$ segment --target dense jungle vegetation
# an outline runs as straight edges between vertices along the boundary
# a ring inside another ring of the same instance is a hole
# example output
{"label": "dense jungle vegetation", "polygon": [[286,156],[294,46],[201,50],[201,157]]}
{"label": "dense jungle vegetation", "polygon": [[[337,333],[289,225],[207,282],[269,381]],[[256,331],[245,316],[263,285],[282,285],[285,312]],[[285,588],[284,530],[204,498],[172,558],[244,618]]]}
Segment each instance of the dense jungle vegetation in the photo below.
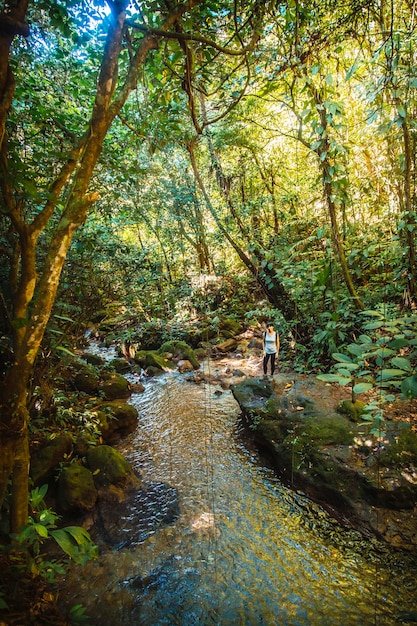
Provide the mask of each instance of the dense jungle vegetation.
{"label": "dense jungle vegetation", "polygon": [[[276,320],[281,336],[283,366],[297,371],[327,373],[327,379],[353,385],[357,394],[376,387],[388,396],[417,396],[416,257],[416,199],[417,15],[410,0],[306,0],[231,2],[227,0],[113,0],[16,0],[3,2],[0,17],[0,281],[1,285],[0,502],[8,516],[7,532],[17,533],[27,523],[30,486],[28,479],[29,443],[40,410],[53,422],[53,391],[63,357],[76,350],[86,331],[110,333],[120,341],[136,343],[145,335],[157,337],[159,344],[170,339],[184,340],[202,326],[217,334],[225,317],[255,328],[269,318]],[[378,429],[384,411],[371,406],[370,418]]]}

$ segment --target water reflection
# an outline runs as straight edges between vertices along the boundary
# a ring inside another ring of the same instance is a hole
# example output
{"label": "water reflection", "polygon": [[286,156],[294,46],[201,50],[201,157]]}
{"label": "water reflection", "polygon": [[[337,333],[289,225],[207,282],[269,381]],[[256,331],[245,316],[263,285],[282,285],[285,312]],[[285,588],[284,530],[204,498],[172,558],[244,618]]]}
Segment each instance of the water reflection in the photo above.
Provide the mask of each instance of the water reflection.
{"label": "water reflection", "polygon": [[[165,482],[178,490],[180,514],[175,522],[127,548],[102,554],[99,561],[70,574],[77,577],[77,601],[86,605],[91,624],[134,625],[289,625],[389,625],[398,623],[397,615],[413,611],[416,587],[408,557],[381,549],[377,543],[364,542],[357,533],[343,529],[319,507],[282,486],[272,473],[260,464],[255,452],[243,444],[238,431],[239,409],[230,392],[215,395],[216,387],[187,382],[179,374],[171,374],[147,382],[145,393],[131,397],[139,412],[139,427],[118,448],[140,471],[145,483]],[[74,588],[70,578],[65,594]]]}

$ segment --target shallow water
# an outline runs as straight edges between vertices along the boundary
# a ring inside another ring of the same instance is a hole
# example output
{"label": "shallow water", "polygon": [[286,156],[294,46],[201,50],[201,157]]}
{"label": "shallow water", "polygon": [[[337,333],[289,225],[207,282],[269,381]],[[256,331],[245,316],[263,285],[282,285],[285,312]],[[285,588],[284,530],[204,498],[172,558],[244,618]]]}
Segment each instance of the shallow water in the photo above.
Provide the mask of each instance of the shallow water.
{"label": "shallow water", "polygon": [[320,508],[303,496],[284,487],[244,441],[239,425],[239,408],[230,391],[219,392],[215,386],[186,382],[184,376],[174,373],[146,381],[145,393],[133,395],[131,401],[139,410],[139,425],[136,431],[123,441],[119,449],[141,473],[144,483],[164,482],[178,489],[180,516],[171,524],[143,535],[128,547],[103,553],[97,562],[72,570],[63,589],[64,602],[83,603],[93,625],[241,625],[384,625],[403,623],[416,608],[415,565],[408,556],[363,539],[358,533],[341,527]]}

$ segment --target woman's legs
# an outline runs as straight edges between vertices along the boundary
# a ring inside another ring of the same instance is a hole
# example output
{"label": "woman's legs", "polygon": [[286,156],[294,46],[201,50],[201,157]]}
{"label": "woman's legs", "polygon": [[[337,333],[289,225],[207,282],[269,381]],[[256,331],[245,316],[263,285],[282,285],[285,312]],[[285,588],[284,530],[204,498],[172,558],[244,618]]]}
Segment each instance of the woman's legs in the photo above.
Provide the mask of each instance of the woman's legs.
{"label": "woman's legs", "polygon": [[267,375],[267,368],[268,362],[271,358],[271,375],[273,375],[275,370],[275,365],[276,353],[272,354],[267,354],[264,356],[263,363],[263,367],[264,375]]}

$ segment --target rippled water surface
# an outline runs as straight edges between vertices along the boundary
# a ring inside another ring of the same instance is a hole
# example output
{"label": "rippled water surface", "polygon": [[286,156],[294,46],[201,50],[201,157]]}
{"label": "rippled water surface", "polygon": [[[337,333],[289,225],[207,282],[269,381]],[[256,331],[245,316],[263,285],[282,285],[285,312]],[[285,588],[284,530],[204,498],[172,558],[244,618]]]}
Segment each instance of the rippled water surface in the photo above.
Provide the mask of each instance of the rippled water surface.
{"label": "rippled water surface", "polygon": [[129,547],[103,553],[98,561],[72,571],[62,593],[85,605],[92,624],[131,625],[304,625],[389,625],[411,620],[416,598],[415,570],[406,556],[379,548],[375,542],[372,548],[354,532],[343,529],[316,505],[282,486],[270,470],[262,466],[255,452],[245,445],[239,431],[239,409],[230,392],[216,393],[217,387],[187,382],[180,374],[168,374],[146,382],[146,392],[132,396],[132,402],[139,410],[139,425],[136,432],[123,441],[119,448],[141,473],[144,483],[164,482],[178,489],[180,514],[177,520]]}

